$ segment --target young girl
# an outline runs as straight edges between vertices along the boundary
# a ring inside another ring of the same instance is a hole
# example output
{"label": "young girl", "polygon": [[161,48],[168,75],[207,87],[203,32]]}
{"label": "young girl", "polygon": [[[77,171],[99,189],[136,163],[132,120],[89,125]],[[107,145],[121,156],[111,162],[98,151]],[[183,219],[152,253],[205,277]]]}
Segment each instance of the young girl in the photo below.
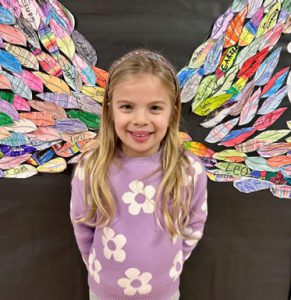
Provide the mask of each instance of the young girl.
{"label": "young girl", "polygon": [[130,52],[114,63],[110,69],[104,100],[101,125],[95,150],[88,151],[80,161],[76,169],[72,182],[71,217],[78,246],[88,270],[88,281],[90,289],[90,299],[136,299],[173,300],[179,299],[179,279],[184,262],[190,255],[202,235],[207,215],[206,189],[207,177],[199,159],[183,149],[179,142],[178,135],[181,107],[179,86],[172,66],[162,55],[142,49]]}

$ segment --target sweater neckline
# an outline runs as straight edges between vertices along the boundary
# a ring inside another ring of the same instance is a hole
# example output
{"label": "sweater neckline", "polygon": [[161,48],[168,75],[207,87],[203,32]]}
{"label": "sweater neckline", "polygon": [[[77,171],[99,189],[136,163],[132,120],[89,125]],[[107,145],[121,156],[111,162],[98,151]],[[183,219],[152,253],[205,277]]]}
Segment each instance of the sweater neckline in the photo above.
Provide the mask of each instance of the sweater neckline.
{"label": "sweater neckline", "polygon": [[116,156],[122,160],[124,162],[138,164],[142,164],[157,163],[161,161],[163,146],[161,146],[159,150],[156,152],[152,154],[145,156],[132,156],[125,154],[118,146],[116,149]]}

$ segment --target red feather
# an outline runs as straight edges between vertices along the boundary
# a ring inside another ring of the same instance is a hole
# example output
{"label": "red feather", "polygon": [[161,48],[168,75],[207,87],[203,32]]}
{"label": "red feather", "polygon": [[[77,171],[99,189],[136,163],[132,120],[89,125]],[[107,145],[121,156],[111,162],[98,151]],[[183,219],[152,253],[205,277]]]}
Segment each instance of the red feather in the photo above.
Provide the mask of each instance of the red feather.
{"label": "red feather", "polygon": [[241,78],[240,77],[248,78],[252,76],[257,70],[260,66],[262,62],[268,53],[269,49],[269,47],[266,47],[261,51],[256,54],[245,61],[240,70],[237,76],[237,77]]}
{"label": "red feather", "polygon": [[289,68],[290,67],[285,67],[285,68],[278,72],[274,74],[274,75],[267,83],[264,87],[262,92],[261,95],[262,96],[272,87],[278,78],[286,72]]}

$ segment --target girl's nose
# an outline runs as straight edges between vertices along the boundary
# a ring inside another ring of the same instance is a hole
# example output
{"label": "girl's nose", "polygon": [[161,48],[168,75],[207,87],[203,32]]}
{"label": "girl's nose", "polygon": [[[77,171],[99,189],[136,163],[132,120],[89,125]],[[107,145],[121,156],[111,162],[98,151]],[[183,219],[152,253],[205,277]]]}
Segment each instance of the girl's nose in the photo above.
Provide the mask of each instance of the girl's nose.
{"label": "girl's nose", "polygon": [[146,112],[143,110],[139,110],[141,111],[136,111],[135,113],[134,120],[134,124],[136,125],[140,125],[138,126],[144,125],[148,123],[148,120]]}

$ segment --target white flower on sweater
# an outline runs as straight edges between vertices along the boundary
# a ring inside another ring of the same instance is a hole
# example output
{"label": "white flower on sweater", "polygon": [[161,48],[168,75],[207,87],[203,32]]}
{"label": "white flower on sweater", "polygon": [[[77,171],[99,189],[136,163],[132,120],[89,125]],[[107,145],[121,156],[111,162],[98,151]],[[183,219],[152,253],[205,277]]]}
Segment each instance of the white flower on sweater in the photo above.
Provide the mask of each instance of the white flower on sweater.
{"label": "white flower on sweater", "polygon": [[189,156],[188,157],[192,166],[195,171],[195,178],[196,176],[201,174],[203,169],[202,166],[202,164],[201,163],[194,160],[193,157]]}
{"label": "white flower on sweater", "polygon": [[194,167],[195,172],[195,176],[197,176],[201,174],[203,169],[202,168],[202,164],[200,162],[196,162],[192,164],[193,169]]}
{"label": "white flower on sweater", "polygon": [[183,254],[181,250],[176,254],[176,255],[174,259],[172,268],[170,270],[169,275],[173,280],[174,281],[178,279],[182,271],[183,263]]}
{"label": "white flower on sweater", "polygon": [[129,208],[128,209],[129,213],[133,215],[138,215],[142,209],[144,213],[145,213],[149,214],[154,212],[154,203],[153,198],[155,194],[155,188],[150,185],[146,186],[145,187],[143,182],[138,180],[134,180],[129,184],[129,188],[132,192],[127,192],[123,194],[122,199],[124,203],[129,204]]}
{"label": "white flower on sweater", "polygon": [[125,273],[126,277],[125,277],[118,279],[118,285],[122,288],[124,289],[124,294],[129,296],[133,296],[136,294],[144,295],[150,293],[152,289],[152,287],[149,283],[152,278],[152,274],[148,272],[145,272],[141,274],[140,270],[136,268],[130,268],[125,271]]}
{"label": "white flower on sweater", "polygon": [[[191,165],[193,168],[195,172],[193,175],[194,179],[194,184],[196,183],[197,177],[197,176],[201,174],[203,169],[201,163],[194,160],[193,157],[189,156],[187,156],[190,161]],[[183,173],[183,185],[186,186],[190,184],[192,179],[192,176],[187,174],[185,170]]]}
{"label": "white flower on sweater", "polygon": [[[185,170],[183,170],[182,174],[183,180],[182,182],[183,186],[187,186],[186,187],[190,184],[192,180],[192,176],[187,174]],[[195,180],[194,182],[195,185]],[[195,177],[193,178],[195,179]]]}
{"label": "white flower on sweater", "polygon": [[96,258],[96,253],[94,248],[93,247],[93,251],[90,253],[88,261],[89,266],[88,269],[90,275],[94,278],[95,282],[99,284],[100,283],[100,279],[99,272],[101,271],[102,267],[100,263]]}
{"label": "white flower on sweater", "polygon": [[104,247],[103,251],[104,255],[107,259],[111,259],[112,255],[114,259],[114,260],[118,262],[123,262],[126,258],[126,252],[122,249],[126,243],[127,241],[126,237],[124,235],[120,234],[115,234],[114,230],[108,227],[103,228],[102,242]]}
{"label": "white flower on sweater", "polygon": [[80,166],[81,165],[78,165],[75,170],[74,176],[75,175],[80,181],[84,181],[85,177],[85,168]]}
{"label": "white flower on sweater", "polygon": [[195,231],[190,227],[186,227],[184,230],[184,233],[191,236],[191,238],[190,239],[186,239],[185,242],[188,246],[192,246],[191,247],[196,245],[201,238],[202,236],[202,232],[197,230],[197,231],[193,232]]}

